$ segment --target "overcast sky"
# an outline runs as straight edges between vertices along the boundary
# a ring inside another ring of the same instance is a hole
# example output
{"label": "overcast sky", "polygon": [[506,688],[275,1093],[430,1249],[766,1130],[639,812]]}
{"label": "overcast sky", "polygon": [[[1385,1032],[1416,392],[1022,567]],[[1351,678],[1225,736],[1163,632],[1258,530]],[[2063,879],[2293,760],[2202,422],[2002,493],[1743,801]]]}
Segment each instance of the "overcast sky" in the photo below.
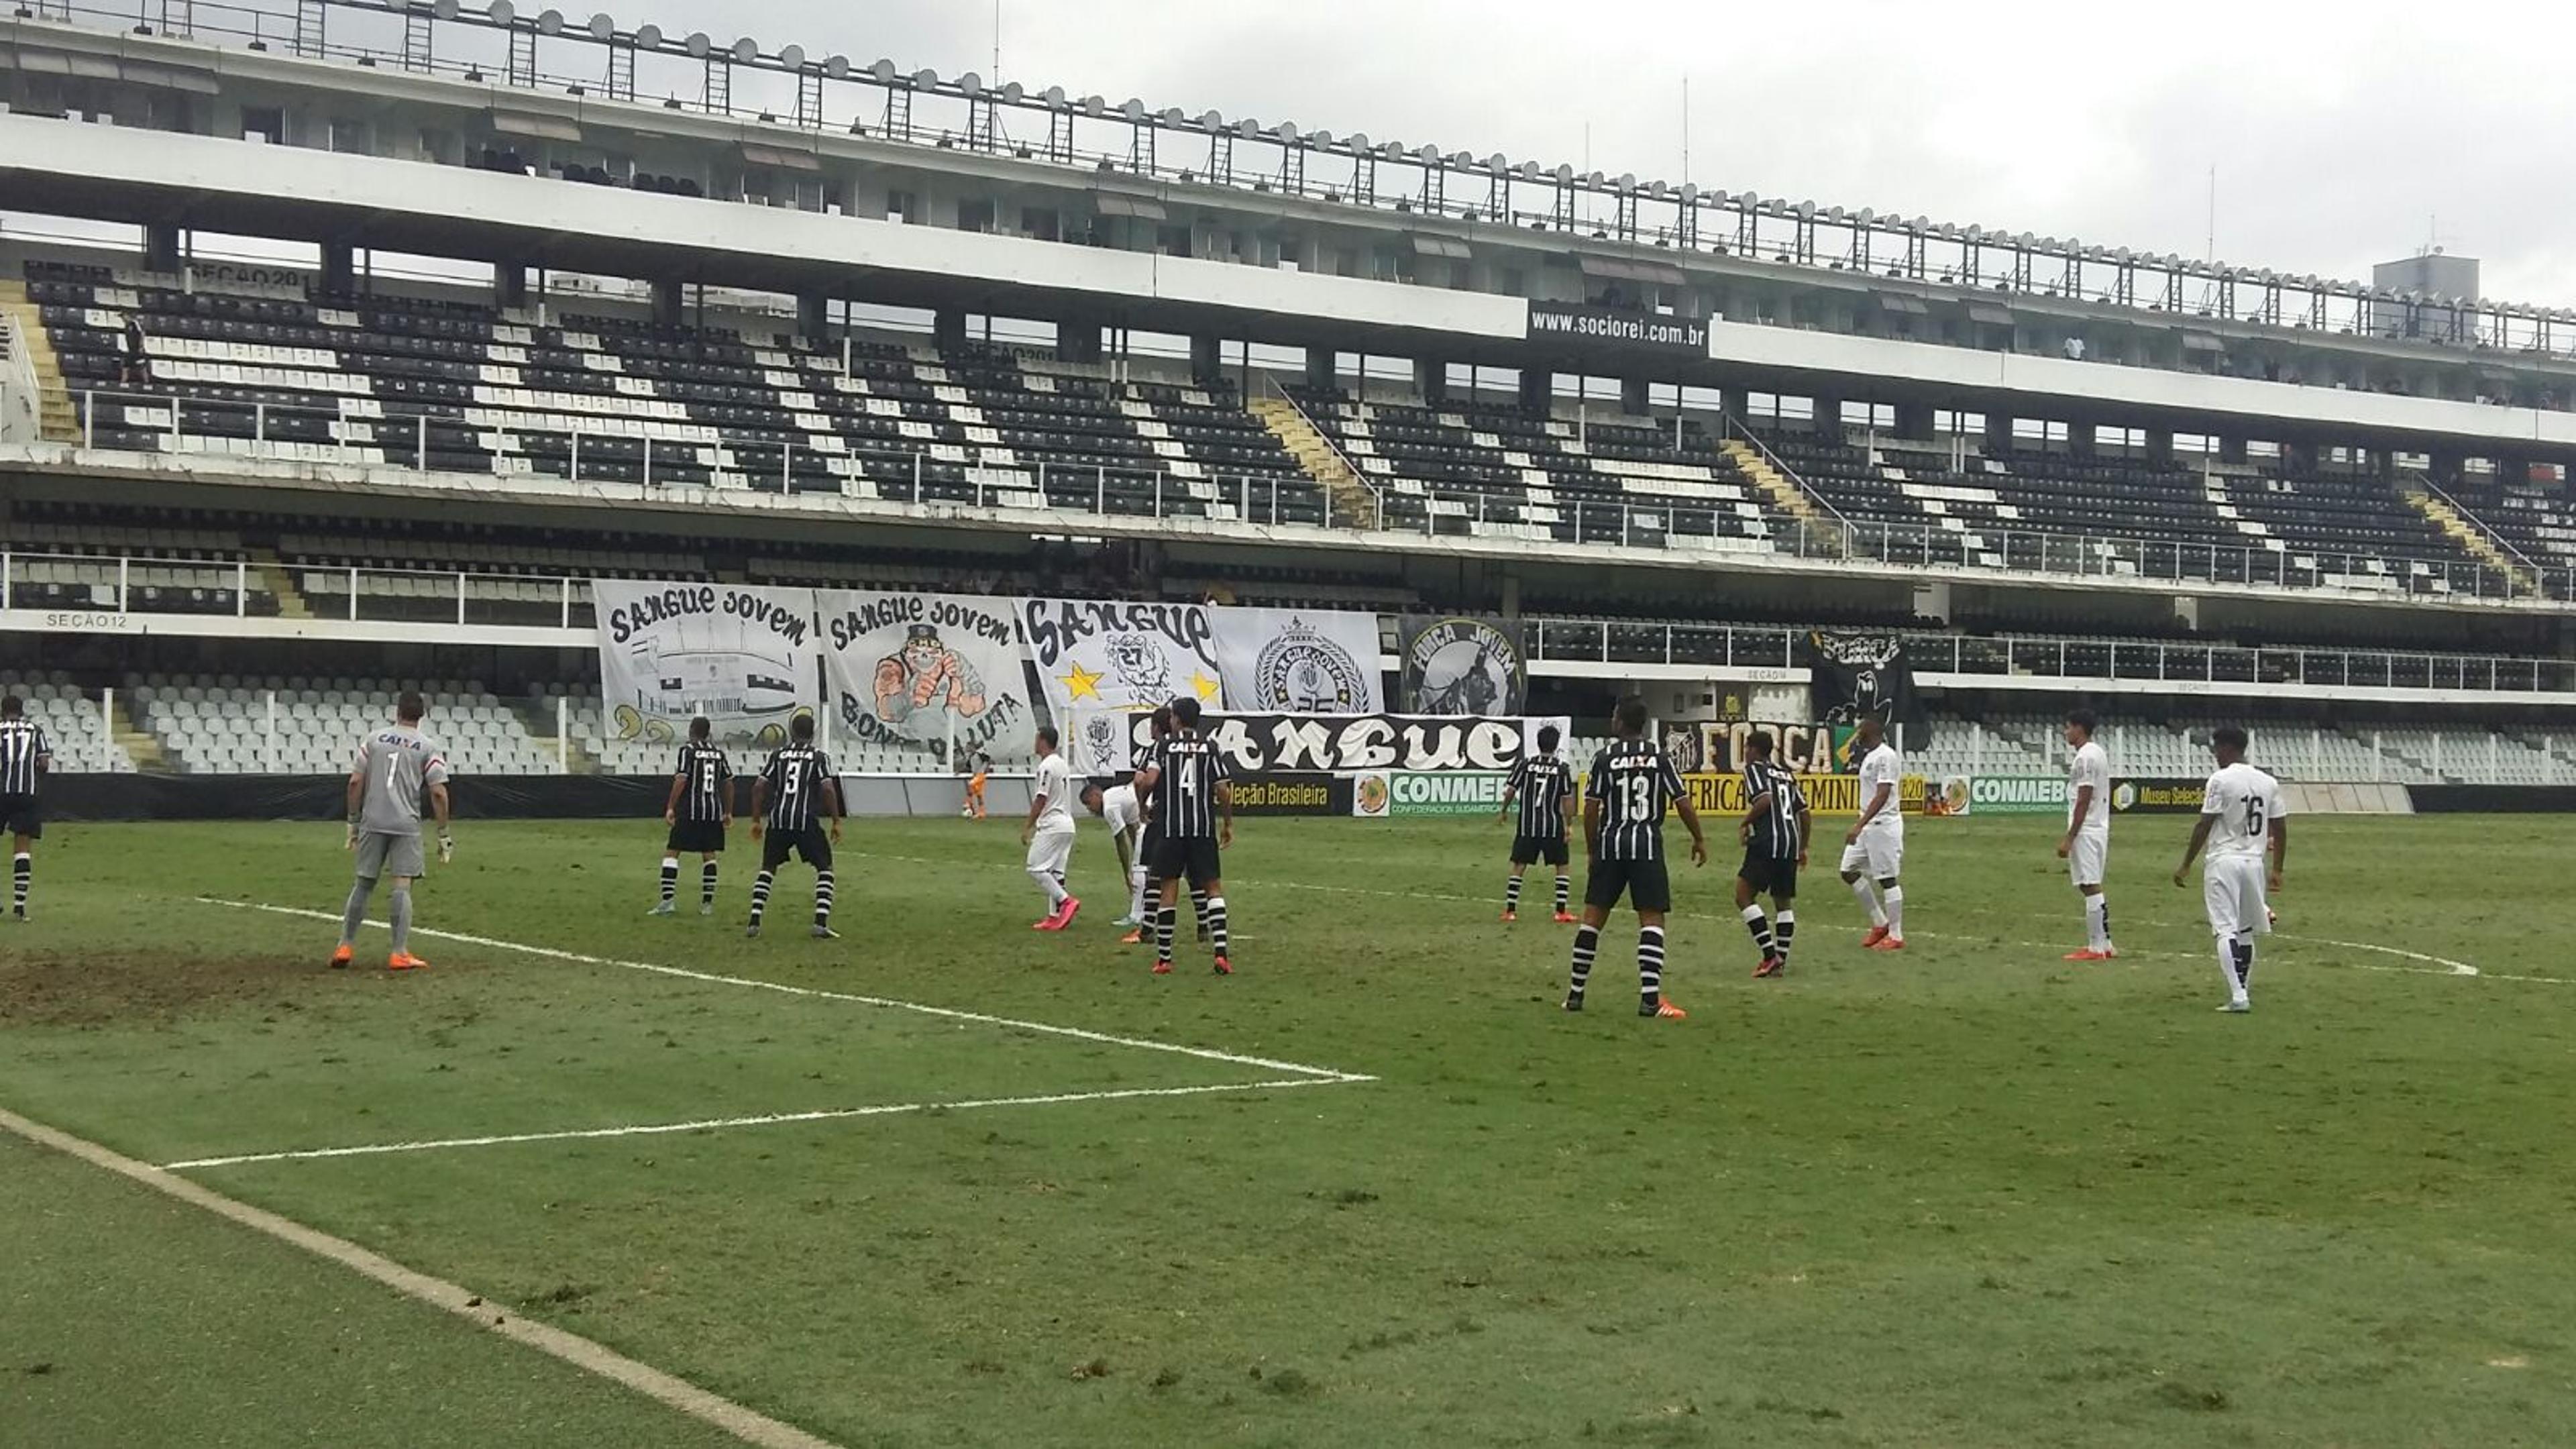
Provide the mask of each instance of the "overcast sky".
{"label": "overcast sky", "polygon": [[[2216,255],[2239,264],[2354,278],[2429,241],[2484,259],[2488,297],[2576,305],[2576,254],[2567,189],[2576,142],[2576,78],[2558,61],[2576,52],[2576,8],[2557,0],[2426,3],[2164,0],[2120,7],[2018,0],[1828,0],[1757,5],[1741,0],[1277,0],[1264,4],[1155,0],[1002,0],[1002,80],[1333,131],[1726,189],[2198,257],[2207,249],[2210,167],[2217,166]],[[618,0],[618,19],[734,36],[954,73],[992,71],[993,0]],[[1691,83],[1691,166],[1683,177],[1681,91]]]}

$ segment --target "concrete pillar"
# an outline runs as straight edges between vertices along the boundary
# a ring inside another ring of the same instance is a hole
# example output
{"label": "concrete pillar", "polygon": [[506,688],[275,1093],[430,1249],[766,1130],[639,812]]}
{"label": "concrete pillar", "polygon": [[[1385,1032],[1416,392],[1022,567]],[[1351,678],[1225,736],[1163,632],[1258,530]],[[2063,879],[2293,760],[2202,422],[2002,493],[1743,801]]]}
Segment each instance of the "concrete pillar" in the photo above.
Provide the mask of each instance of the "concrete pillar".
{"label": "concrete pillar", "polygon": [[1193,379],[1203,387],[1214,387],[1223,381],[1222,339],[1214,336],[1193,336],[1190,342]]}
{"label": "concrete pillar", "polygon": [[326,242],[320,247],[321,281],[324,291],[335,293],[349,293],[356,291],[356,278],[354,262],[354,249],[350,244],[339,242]]}
{"label": "concrete pillar", "polygon": [[661,278],[652,281],[652,304],[654,321],[658,326],[674,328],[686,325],[686,289],[684,283],[677,279]]}
{"label": "concrete pillar", "polygon": [[1721,387],[1720,392],[1721,409],[1730,417],[1740,422],[1747,422],[1751,408],[1749,389],[1738,387]]}
{"label": "concrete pillar", "polygon": [[1621,409],[1629,415],[1641,417],[1651,415],[1650,383],[1644,378],[1628,378],[1621,381]]}
{"label": "concrete pillar", "polygon": [[934,316],[934,343],[941,351],[962,348],[967,340],[966,314],[957,309],[939,309]]}
{"label": "concrete pillar", "polygon": [[2068,427],[2068,452],[2070,457],[2082,459],[2096,456],[2098,449],[2097,426],[2090,422],[2069,422]]}
{"label": "concrete pillar", "polygon": [[1523,409],[1534,412],[1544,412],[1552,407],[1554,398],[1554,374],[1548,370],[1537,368],[1523,368],[1520,374],[1520,401]]}
{"label": "concrete pillar", "polygon": [[2520,483],[2528,479],[2529,463],[2526,458],[2510,455],[2499,455],[2494,459],[2495,475],[2500,483]]}
{"label": "concrete pillar", "polygon": [[525,265],[513,263],[495,263],[493,293],[496,306],[505,310],[523,308],[528,305],[529,291],[529,271]]}
{"label": "concrete pillar", "polygon": [[1813,399],[1813,427],[1818,434],[1829,439],[1838,440],[1845,436],[1843,421],[1843,398],[1820,394]]}
{"label": "concrete pillar", "polygon": [[798,293],[798,335],[810,343],[820,343],[830,334],[830,296],[818,290]]}
{"label": "concrete pillar", "polygon": [[1984,452],[1989,456],[1998,457],[2007,456],[2014,451],[2014,430],[2015,420],[2012,416],[1989,411],[1984,415],[1985,427],[1985,441]]}
{"label": "concrete pillar", "polygon": [[1331,347],[1310,347],[1306,350],[1305,365],[1305,385],[1312,390],[1328,391],[1337,388],[1337,354]]}
{"label": "concrete pillar", "polygon": [[2248,442],[2243,436],[2223,437],[2219,439],[2218,460],[2225,463],[2242,464],[2248,461],[2249,453]]}
{"label": "concrete pillar", "polygon": [[1056,323],[1056,354],[1060,361],[1094,364],[1101,362],[1104,349],[1102,328],[1098,323],[1060,319]]}
{"label": "concrete pillar", "polygon": [[2317,471],[2318,451],[2313,443],[2297,442],[2285,444],[2283,448],[2283,458],[2286,472],[2291,476],[2311,476]]}
{"label": "concrete pillar", "polygon": [[1894,410],[1896,436],[1911,440],[1927,441],[1933,438],[1935,425],[1934,418],[1935,410],[1929,403],[1898,403]]}
{"label": "concrete pillar", "polygon": [[1448,400],[1448,365],[1444,360],[1429,358],[1415,360],[1414,371],[1416,389],[1426,406],[1440,406]]}
{"label": "concrete pillar", "polygon": [[2174,453],[2173,434],[2170,429],[2151,428],[2145,431],[2145,453],[2148,461],[2159,466],[2171,465]]}
{"label": "concrete pillar", "polygon": [[2456,482],[2461,477],[2463,458],[2459,452],[2437,450],[2428,455],[2427,474],[2433,481],[2446,487]]}
{"label": "concrete pillar", "polygon": [[181,229],[174,223],[151,223],[145,228],[145,262],[147,271],[174,273],[180,271],[183,262]]}

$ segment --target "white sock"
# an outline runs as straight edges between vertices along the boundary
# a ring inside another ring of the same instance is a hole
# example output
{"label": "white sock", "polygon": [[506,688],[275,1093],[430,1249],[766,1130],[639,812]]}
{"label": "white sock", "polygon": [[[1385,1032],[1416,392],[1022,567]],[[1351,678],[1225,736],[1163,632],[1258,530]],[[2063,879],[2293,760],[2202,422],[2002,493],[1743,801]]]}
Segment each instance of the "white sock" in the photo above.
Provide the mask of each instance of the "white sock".
{"label": "white sock", "polygon": [[2092,895],[2084,898],[2089,947],[2097,952],[2107,950],[2111,944],[2108,924],[2107,901],[2103,895]]}
{"label": "white sock", "polygon": [[2242,1003],[2249,999],[2244,985],[2238,979],[2235,968],[2234,937],[2222,935],[2216,938],[2216,952],[2223,980],[2226,984],[2231,1002]]}
{"label": "white sock", "polygon": [[1052,871],[1041,867],[1032,866],[1027,868],[1027,873],[1040,887],[1045,894],[1051,907],[1060,907],[1067,894],[1060,880]]}
{"label": "white sock", "polygon": [[1849,883],[1854,894],[1867,915],[1873,927],[1885,927],[1890,919],[1881,908],[1872,883],[1868,878],[1864,877]]}
{"label": "white sock", "polygon": [[1883,891],[1886,922],[1891,939],[1900,941],[1904,938],[1903,915],[1904,896],[1902,886],[1886,886]]}

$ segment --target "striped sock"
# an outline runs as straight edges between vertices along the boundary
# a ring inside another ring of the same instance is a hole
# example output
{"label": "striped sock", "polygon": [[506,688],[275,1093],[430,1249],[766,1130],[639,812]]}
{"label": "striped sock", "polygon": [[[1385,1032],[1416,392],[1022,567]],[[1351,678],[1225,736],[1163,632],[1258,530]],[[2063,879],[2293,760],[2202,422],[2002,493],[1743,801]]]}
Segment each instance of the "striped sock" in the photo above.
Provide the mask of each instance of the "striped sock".
{"label": "striped sock", "polygon": [[766,909],[774,878],[774,871],[763,869],[756,877],[752,891],[750,925],[759,926]]}
{"label": "striped sock", "polygon": [[1779,912],[1774,923],[1775,955],[1785,967],[1789,958],[1793,944],[1796,924],[1794,910],[1784,907]]}
{"label": "striped sock", "polygon": [[1508,877],[1505,909],[1507,913],[1516,913],[1523,885],[1523,877],[1517,873]]}
{"label": "striped sock", "polygon": [[1192,885],[1189,892],[1192,904],[1194,922],[1200,931],[1208,931],[1209,897],[1204,887]]}
{"label": "striped sock", "polygon": [[1555,876],[1554,887],[1554,906],[1556,914],[1563,915],[1568,913],[1570,901],[1570,876],[1561,872]]}
{"label": "striped sock", "polygon": [[1763,959],[1774,959],[1778,954],[1774,934],[1764,911],[1759,905],[1750,905],[1742,909],[1742,917]]}
{"label": "striped sock", "polygon": [[1155,927],[1158,964],[1168,966],[1172,959],[1178,911],[1175,905],[1163,905],[1157,911]]}
{"label": "striped sock", "polygon": [[25,913],[30,894],[32,873],[32,858],[29,853],[19,852],[13,856],[13,910],[21,916]]}
{"label": "striped sock", "polygon": [[1227,910],[1224,898],[1212,896],[1208,902],[1208,925],[1211,932],[1213,954],[1219,958],[1229,957],[1229,931]]}
{"label": "striped sock", "polygon": [[829,869],[817,872],[814,903],[814,925],[819,928],[828,927],[833,907],[834,875]]}
{"label": "striped sock", "polygon": [[1599,937],[1599,927],[1587,923],[1579,927],[1573,944],[1569,1000],[1579,1002],[1584,994],[1597,952]]}
{"label": "striped sock", "polygon": [[659,898],[662,905],[670,906],[675,898],[679,876],[679,863],[676,857],[666,856],[661,864],[659,882]]}
{"label": "striped sock", "polygon": [[1638,956],[1641,996],[1641,1012],[1651,1014],[1660,1007],[1662,977],[1665,961],[1665,933],[1662,927],[1643,927],[1640,932]]}
{"label": "striped sock", "polygon": [[719,862],[709,859],[702,864],[701,873],[701,897],[702,905],[712,905],[716,895],[719,873]]}

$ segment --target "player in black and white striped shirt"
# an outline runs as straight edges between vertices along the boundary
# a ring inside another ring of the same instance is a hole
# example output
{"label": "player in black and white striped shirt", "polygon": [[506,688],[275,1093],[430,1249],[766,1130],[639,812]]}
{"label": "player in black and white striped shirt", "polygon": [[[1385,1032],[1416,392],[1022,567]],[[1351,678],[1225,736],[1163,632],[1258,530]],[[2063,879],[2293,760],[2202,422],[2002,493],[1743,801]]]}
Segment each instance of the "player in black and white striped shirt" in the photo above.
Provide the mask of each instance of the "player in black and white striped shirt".
{"label": "player in black and white striped shirt", "polygon": [[1647,737],[1648,711],[1642,699],[1631,698],[1620,705],[1615,718],[1616,741],[1596,757],[1585,791],[1585,818],[1589,863],[1585,910],[1574,943],[1571,984],[1564,1006],[1569,1011],[1581,1010],[1603,923],[1624,894],[1637,913],[1640,925],[1639,962],[1642,1016],[1678,1019],[1687,1014],[1660,994],[1665,952],[1664,921],[1671,907],[1670,882],[1663,851],[1662,822],[1668,808],[1676,808],[1692,838],[1693,864],[1705,865],[1707,853],[1701,822],[1670,759]]}
{"label": "player in black and white striped shirt", "polygon": [[1162,881],[1155,924],[1158,955],[1154,974],[1170,974],[1179,894],[1183,881],[1206,896],[1202,923],[1210,935],[1215,973],[1232,975],[1228,917],[1219,862],[1219,850],[1231,845],[1233,829],[1232,788],[1225,756],[1214,742],[1199,733],[1200,703],[1185,696],[1172,701],[1172,731],[1156,743],[1147,765],[1138,771],[1135,782],[1140,798],[1146,799],[1158,840],[1153,872]]}
{"label": "player in black and white striped shirt", "polygon": [[43,777],[51,768],[52,756],[42,728],[25,716],[22,700],[13,695],[0,699],[0,831],[13,835],[12,882],[12,917],[20,922],[27,919],[32,876],[32,848],[43,832],[39,795]]}
{"label": "player in black and white striped shirt", "polygon": [[669,830],[661,866],[659,902],[648,915],[675,915],[681,853],[694,852],[701,855],[701,916],[712,914],[719,872],[718,856],[725,849],[725,834],[733,815],[733,771],[725,752],[712,742],[712,723],[702,715],[691,721],[688,741],[680,749],[664,816]]}
{"label": "player in black and white striped shirt", "polygon": [[[776,869],[793,853],[812,865],[817,872],[812,935],[819,939],[836,939],[830,927],[834,885],[832,844],[841,840],[842,804],[837,779],[825,754],[813,746],[814,722],[812,715],[800,714],[790,724],[790,744],[772,752],[754,786],[752,835],[757,842],[767,831],[761,868],[755,880],[747,937],[758,937]],[[818,819],[829,818],[828,838]]]}
{"label": "player in black and white striped shirt", "polygon": [[[1144,891],[1139,898],[1140,919],[1120,941],[1126,945],[1140,944],[1152,930],[1162,894],[1160,826],[1154,815],[1151,793],[1138,788],[1135,793],[1145,819],[1138,855],[1145,871]],[[1153,753],[1174,728],[1172,708],[1169,704],[1155,708],[1148,723],[1152,743],[1136,753],[1129,784],[1151,765]],[[1189,887],[1197,939],[1202,943],[1210,942],[1206,889],[1193,882]]]}
{"label": "player in black and white striped shirt", "polygon": [[1569,910],[1569,817],[1566,807],[1576,791],[1572,769],[1556,753],[1562,734],[1553,724],[1537,732],[1538,753],[1521,759],[1510,776],[1497,818],[1511,818],[1516,800],[1519,809],[1502,921],[1514,922],[1527,866],[1543,859],[1555,868],[1555,922],[1562,924],[1575,921]]}
{"label": "player in black and white striped shirt", "polygon": [[[1754,735],[1746,742],[1747,762],[1741,778],[1747,808],[1738,829],[1746,850],[1736,883],[1736,904],[1762,956],[1755,977],[1774,978],[1785,972],[1793,943],[1798,870],[1806,864],[1811,816],[1798,776],[1776,764],[1774,742],[1768,735]],[[1776,911],[1769,919],[1754,897],[1768,893]]]}

